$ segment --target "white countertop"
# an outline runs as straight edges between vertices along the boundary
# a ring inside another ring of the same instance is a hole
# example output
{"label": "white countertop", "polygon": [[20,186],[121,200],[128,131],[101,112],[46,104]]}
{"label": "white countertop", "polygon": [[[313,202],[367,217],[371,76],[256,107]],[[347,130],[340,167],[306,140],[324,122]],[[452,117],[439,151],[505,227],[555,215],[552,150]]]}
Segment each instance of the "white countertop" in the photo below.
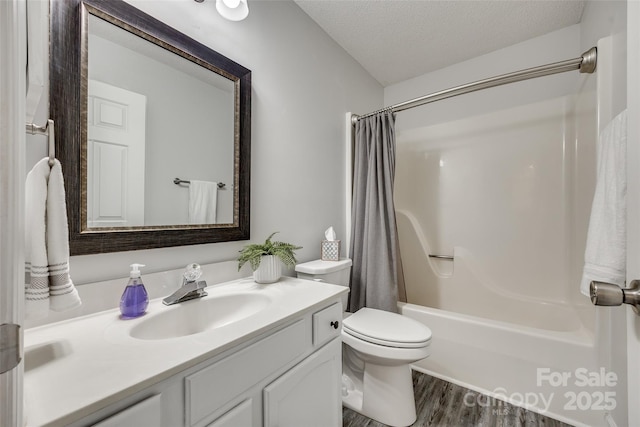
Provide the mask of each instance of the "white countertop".
{"label": "white countertop", "polygon": [[[152,300],[145,315],[137,319],[121,320],[119,310],[111,310],[30,329],[25,332],[25,371],[24,382],[26,422],[28,426],[60,426],[69,424],[214,356],[281,324],[309,309],[322,307],[328,301],[348,291],[346,287],[287,277],[283,277],[278,283],[261,285],[248,278],[208,287],[209,296],[168,307],[163,305],[161,299]],[[177,306],[188,309],[189,304],[197,304],[213,297],[236,293],[258,293],[267,297],[272,301],[267,307],[248,317],[218,328],[182,337],[154,340],[141,340],[130,337],[128,332],[136,325]]]}

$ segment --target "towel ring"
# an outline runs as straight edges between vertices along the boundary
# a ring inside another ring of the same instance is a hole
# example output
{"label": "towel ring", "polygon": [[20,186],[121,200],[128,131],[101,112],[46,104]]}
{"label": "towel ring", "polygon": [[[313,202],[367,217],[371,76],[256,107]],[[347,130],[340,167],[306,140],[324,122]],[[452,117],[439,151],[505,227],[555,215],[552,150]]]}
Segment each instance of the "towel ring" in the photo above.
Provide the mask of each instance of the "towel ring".
{"label": "towel ring", "polygon": [[26,131],[33,135],[48,135],[48,155],[49,159],[48,163],[51,168],[54,164],[55,156],[55,128],[53,119],[48,119],[46,126],[38,126],[33,123],[26,123]]}

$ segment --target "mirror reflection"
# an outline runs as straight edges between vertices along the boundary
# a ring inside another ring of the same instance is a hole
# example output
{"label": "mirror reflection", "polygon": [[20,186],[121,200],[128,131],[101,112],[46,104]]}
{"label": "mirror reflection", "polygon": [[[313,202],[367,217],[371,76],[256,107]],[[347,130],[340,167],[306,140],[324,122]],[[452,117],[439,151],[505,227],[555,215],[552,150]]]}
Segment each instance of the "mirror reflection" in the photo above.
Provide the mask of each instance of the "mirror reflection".
{"label": "mirror reflection", "polygon": [[244,240],[250,237],[251,98],[251,71],[239,64],[121,0],[51,0],[50,65],[50,114],[56,125],[56,155],[62,164],[67,198],[70,255],[78,255]]}
{"label": "mirror reflection", "polygon": [[170,226],[192,224],[234,224],[234,201],[235,181],[234,160],[237,141],[235,140],[236,84],[233,80],[190,61],[89,13],[87,45],[87,131],[86,154],[86,229],[106,227]]}

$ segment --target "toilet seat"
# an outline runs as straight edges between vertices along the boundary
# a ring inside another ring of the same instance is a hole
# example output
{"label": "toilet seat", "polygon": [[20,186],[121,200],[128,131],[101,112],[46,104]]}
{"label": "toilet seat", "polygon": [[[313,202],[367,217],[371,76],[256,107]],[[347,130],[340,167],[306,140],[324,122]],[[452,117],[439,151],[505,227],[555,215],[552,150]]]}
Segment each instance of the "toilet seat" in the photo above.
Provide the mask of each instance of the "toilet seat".
{"label": "toilet seat", "polygon": [[343,320],[343,332],[360,339],[371,343],[389,347],[402,348],[419,348],[428,346],[431,339],[431,331],[426,326],[415,320],[399,314],[368,308],[363,308]]}

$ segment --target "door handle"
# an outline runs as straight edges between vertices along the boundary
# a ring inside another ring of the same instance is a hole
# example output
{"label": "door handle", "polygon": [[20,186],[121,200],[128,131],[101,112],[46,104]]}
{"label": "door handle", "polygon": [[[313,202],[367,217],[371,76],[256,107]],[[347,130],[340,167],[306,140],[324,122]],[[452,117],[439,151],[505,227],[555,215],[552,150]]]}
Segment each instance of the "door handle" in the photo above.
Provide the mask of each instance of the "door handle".
{"label": "door handle", "polygon": [[619,306],[623,304],[631,304],[636,314],[640,315],[640,280],[632,280],[628,288],[622,288],[617,285],[603,282],[593,281],[590,284],[590,299],[594,305],[603,306]]}

